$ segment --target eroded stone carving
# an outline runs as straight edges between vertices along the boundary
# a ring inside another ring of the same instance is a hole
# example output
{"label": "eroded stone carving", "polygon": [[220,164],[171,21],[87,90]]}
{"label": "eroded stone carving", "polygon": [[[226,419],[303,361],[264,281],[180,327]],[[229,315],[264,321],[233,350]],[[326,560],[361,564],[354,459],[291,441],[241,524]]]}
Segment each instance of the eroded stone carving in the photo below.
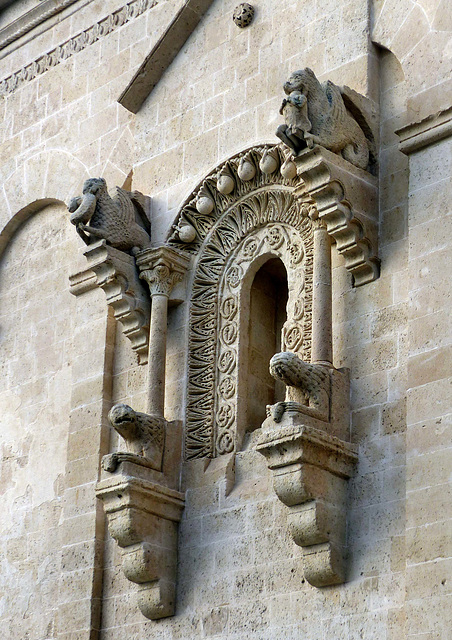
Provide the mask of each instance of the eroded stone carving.
{"label": "eroded stone carving", "polygon": [[111,425],[124,439],[129,456],[121,453],[111,454],[103,463],[103,467],[108,471],[114,471],[118,463],[122,459],[133,460],[139,464],[146,461],[151,468],[160,471],[162,467],[163,454],[165,438],[166,421],[162,418],[135,411],[129,406],[125,404],[116,404],[111,409],[108,417]]}
{"label": "eroded stone carving", "polygon": [[271,375],[287,385],[286,401],[267,407],[267,418],[263,424],[256,448],[264,456],[273,475],[274,489],[279,498],[288,508],[288,522],[290,532],[295,543],[303,548],[305,578],[316,587],[345,582],[347,480],[352,476],[357,459],[357,449],[349,441],[349,373],[327,365],[303,362],[295,353],[278,353],[271,359],[270,368]]}
{"label": "eroded stone carving", "polygon": [[112,246],[124,251],[135,253],[150,246],[150,239],[146,230],[136,220],[136,207],[144,210],[142,196],[139,192],[130,193],[119,187],[116,187],[117,194],[115,198],[111,198],[108,192],[106,182],[103,178],[90,178],[83,184],[83,195],[73,198],[68,205],[68,209],[71,214],[70,220],[85,243],[90,244],[93,240],[104,239]]}
{"label": "eroded stone carving", "polygon": [[248,26],[252,22],[254,15],[254,7],[250,4],[245,2],[240,4],[234,9],[233,16],[233,20],[236,25],[240,28],[244,28]]}
{"label": "eroded stone carving", "polygon": [[128,451],[109,454],[102,458],[102,477],[96,488],[96,496],[102,500],[110,534],[116,541],[121,549],[123,571],[127,579],[138,584],[137,603],[144,616],[152,620],[173,615],[175,610],[176,592],[178,524],[181,518],[185,500],[184,494],[178,491],[181,456],[181,424],[177,422],[168,422],[161,418],[137,412],[126,405],[118,404],[111,409],[109,418],[112,425],[125,440]]}
{"label": "eroded stone carving", "polygon": [[312,70],[306,68],[293,73],[284,85],[284,90],[288,97],[283,100],[280,112],[285,118],[285,124],[278,127],[276,134],[282,141],[296,153],[307,147],[312,148],[314,144],[320,145],[336,153],[341,154],[349,162],[362,169],[367,169],[369,162],[369,144],[363,131],[355,119],[346,108],[341,93],[341,89],[330,81],[320,84]]}
{"label": "eroded stone carving", "polygon": [[165,421],[164,412],[166,344],[168,298],[175,284],[181,281],[189,259],[170,247],[158,247],[137,252],[136,261],[140,271],[140,277],[148,283],[152,301],[152,309],[149,336],[147,413],[139,412],[124,404],[116,404],[109,412],[110,425],[124,438],[127,451],[109,454],[102,459],[104,478],[97,486],[97,495],[103,502],[110,532],[122,549],[123,569],[128,579],[139,584],[138,605],[143,614],[151,620],[173,615],[175,607],[177,558],[177,528],[184,506],[184,495],[178,491],[182,435],[180,427],[174,430],[175,423]]}
{"label": "eroded stone carving", "polygon": [[[275,355],[270,362],[270,373],[274,378],[282,381],[289,389],[289,400],[304,406],[305,413],[323,420],[328,420],[329,412],[330,378],[328,369],[321,365],[308,363],[300,359],[294,352],[283,352]],[[276,423],[281,421],[281,407],[275,405],[272,412]],[[288,403],[278,403],[286,407]]]}

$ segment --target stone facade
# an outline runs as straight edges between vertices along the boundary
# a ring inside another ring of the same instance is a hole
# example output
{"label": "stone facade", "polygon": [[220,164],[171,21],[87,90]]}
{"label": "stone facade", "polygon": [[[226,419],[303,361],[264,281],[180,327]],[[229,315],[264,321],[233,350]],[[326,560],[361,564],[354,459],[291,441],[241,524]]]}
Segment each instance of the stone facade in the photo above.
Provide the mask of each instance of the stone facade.
{"label": "stone facade", "polygon": [[[23,0],[8,4],[0,14],[0,343],[1,543],[0,636],[10,640],[111,640],[115,639],[322,640],[446,640],[451,629],[450,372],[450,217],[452,154],[452,19],[447,0],[254,1],[252,20],[238,26],[232,16],[240,3],[227,0]],[[367,141],[370,156],[357,167],[322,136],[303,87],[283,89],[292,73],[308,69],[341,100]],[[110,236],[81,239],[69,221],[79,205],[98,206],[89,199],[70,203],[92,178],[103,178],[113,198],[128,197],[135,233],[131,242],[112,246]],[[290,351],[301,363],[296,385],[272,365],[277,381],[267,372],[271,355]],[[292,117],[306,137],[295,153],[275,133]],[[108,416],[112,406],[126,404],[140,425],[127,433],[121,417],[113,430]]]}

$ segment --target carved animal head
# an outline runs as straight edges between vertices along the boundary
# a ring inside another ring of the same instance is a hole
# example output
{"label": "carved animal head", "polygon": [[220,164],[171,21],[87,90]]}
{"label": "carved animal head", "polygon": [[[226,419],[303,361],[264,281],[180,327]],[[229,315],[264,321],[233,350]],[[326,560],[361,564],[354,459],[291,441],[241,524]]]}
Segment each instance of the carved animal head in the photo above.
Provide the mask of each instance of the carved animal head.
{"label": "carved animal head", "polygon": [[83,189],[83,194],[92,193],[90,194],[96,195],[107,190],[106,180],[102,178],[89,178],[84,182]]}
{"label": "carved animal head", "polygon": [[309,67],[304,69],[293,72],[284,85],[284,92],[288,95],[294,91],[301,91],[306,97],[314,85],[318,83],[318,82],[314,73]]}
{"label": "carved animal head", "polygon": [[135,411],[129,406],[125,404],[117,404],[112,407],[108,415],[108,418],[111,424],[119,434],[126,439],[130,439],[135,433],[137,415]]}

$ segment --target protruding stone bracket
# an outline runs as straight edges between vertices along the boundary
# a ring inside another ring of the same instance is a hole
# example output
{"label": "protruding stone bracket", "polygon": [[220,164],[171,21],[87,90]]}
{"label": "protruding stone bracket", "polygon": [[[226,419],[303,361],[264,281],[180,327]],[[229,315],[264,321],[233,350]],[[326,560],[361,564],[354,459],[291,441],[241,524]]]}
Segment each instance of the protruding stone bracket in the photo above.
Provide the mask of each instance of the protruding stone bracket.
{"label": "protruding stone bracket", "polygon": [[[132,451],[111,453],[102,458],[102,477],[96,488],[96,496],[102,500],[110,534],[116,541],[121,549],[123,571],[128,580],[138,584],[137,603],[144,616],[150,619],[156,619],[173,615],[175,610],[177,567],[178,528],[185,502],[185,494],[179,491],[182,442],[182,425],[179,421],[165,422],[166,426],[161,470],[157,470],[155,460]],[[147,414],[139,414],[140,420],[132,431],[137,436],[136,443],[142,438],[144,442],[152,440],[152,429],[147,433],[143,421]],[[125,441],[129,449],[133,449],[133,441]]]}
{"label": "protruding stone bracket", "polygon": [[278,497],[288,508],[288,526],[294,542],[303,548],[304,572],[306,580],[317,587],[343,583],[345,579],[345,553],[347,480],[351,477],[357,458],[356,447],[307,424],[309,418],[300,413],[287,411],[282,426],[269,417],[263,424],[261,438],[256,448],[266,459],[273,476],[274,489]]}
{"label": "protruding stone bracket", "polygon": [[137,353],[139,364],[146,364],[148,359],[149,317],[150,310],[149,297],[138,276],[134,257],[107,244],[106,240],[101,240],[93,244],[88,245],[84,252],[88,262],[88,270],[96,274],[96,285],[105,292],[108,305],[112,307],[115,317],[122,325],[124,335],[130,340],[133,350]]}
{"label": "protruding stone bracket", "polygon": [[379,260],[377,256],[378,236],[378,180],[370,173],[355,166],[338,155],[320,146],[302,150],[294,159],[298,173],[305,184],[295,189],[301,198],[305,198],[307,193],[313,200],[318,211],[319,218],[325,222],[328,233],[334,240],[340,254],[344,257],[346,269],[352,273],[355,286],[359,286],[377,279],[379,275]]}
{"label": "protruding stone bracket", "polygon": [[111,536],[115,539],[122,551],[122,568],[127,579],[138,584],[137,603],[144,616],[150,619],[157,619],[174,615],[176,596],[178,524],[181,518],[185,502],[184,494],[153,481],[150,470],[133,462],[121,461],[115,474],[110,474],[99,482],[96,489],[97,497],[102,500]]}
{"label": "protruding stone bracket", "polygon": [[273,475],[274,487],[277,496],[288,508],[288,526],[294,542],[303,548],[305,577],[312,585],[320,587],[345,582],[346,516],[347,480],[352,476],[357,454],[355,447],[347,441],[349,437],[349,378],[347,370],[339,370],[327,365],[306,363],[292,353],[275,354],[270,363],[270,371],[272,376],[283,381],[287,387],[286,401],[267,407],[269,416],[263,423],[256,448],[264,456]]}

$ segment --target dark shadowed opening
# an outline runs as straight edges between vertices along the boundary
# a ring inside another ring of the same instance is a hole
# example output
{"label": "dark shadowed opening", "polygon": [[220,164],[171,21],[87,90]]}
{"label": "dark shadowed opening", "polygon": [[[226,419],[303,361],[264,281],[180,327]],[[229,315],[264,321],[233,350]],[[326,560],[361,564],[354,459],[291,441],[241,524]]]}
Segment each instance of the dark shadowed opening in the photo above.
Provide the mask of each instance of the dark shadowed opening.
{"label": "dark shadowed opening", "polygon": [[287,273],[283,263],[279,258],[273,258],[266,262],[256,274],[250,292],[249,348],[248,369],[248,397],[247,430],[252,431],[260,427],[266,416],[266,405],[284,400],[285,386],[279,381],[275,381],[269,373],[269,362],[272,356],[281,350],[281,330],[287,317],[286,308],[288,297]]}

